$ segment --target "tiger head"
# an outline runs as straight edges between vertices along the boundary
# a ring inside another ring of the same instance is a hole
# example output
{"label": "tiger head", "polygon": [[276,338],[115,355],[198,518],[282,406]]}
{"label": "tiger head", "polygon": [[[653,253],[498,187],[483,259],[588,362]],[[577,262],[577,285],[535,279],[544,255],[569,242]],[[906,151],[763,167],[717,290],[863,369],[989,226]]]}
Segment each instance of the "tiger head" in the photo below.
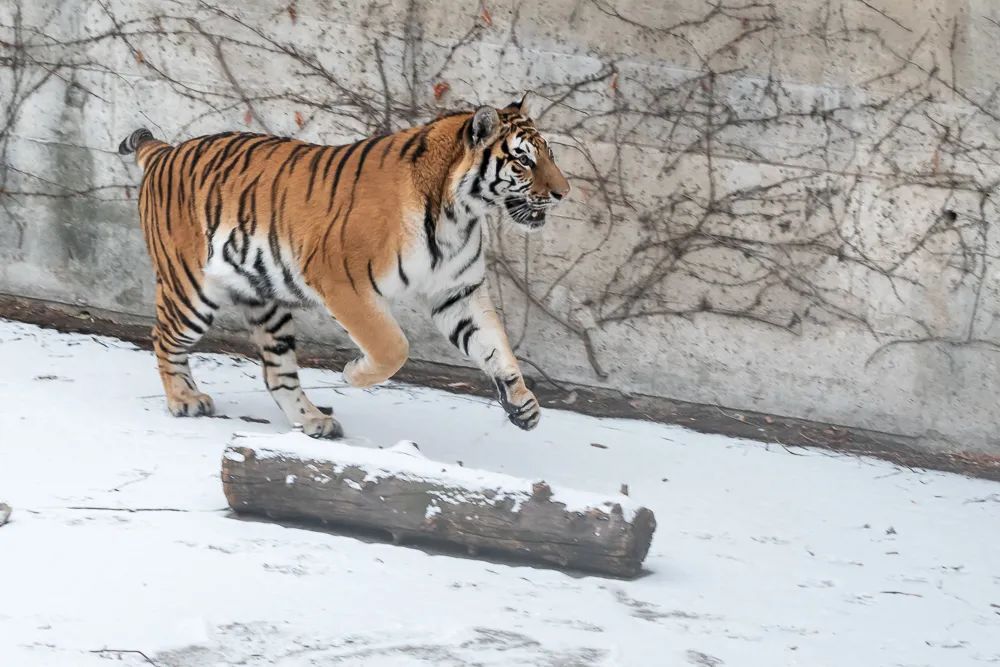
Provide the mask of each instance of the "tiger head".
{"label": "tiger head", "polygon": [[530,230],[540,229],[545,223],[548,210],[569,194],[570,188],[568,181],[555,163],[553,152],[528,116],[523,99],[499,110],[488,106],[480,107],[473,115],[468,125],[468,139],[474,150],[482,148],[483,156],[472,172],[472,194],[495,206],[503,205],[512,220]]}

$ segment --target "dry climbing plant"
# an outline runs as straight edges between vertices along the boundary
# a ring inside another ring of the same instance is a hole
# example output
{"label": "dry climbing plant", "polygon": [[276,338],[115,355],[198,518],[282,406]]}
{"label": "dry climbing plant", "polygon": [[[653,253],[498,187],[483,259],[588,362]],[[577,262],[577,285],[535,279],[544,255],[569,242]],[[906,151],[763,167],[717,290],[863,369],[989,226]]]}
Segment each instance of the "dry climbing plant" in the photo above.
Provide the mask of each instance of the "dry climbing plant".
{"label": "dry climbing plant", "polygon": [[[489,267],[513,340],[525,351],[536,327],[553,327],[574,337],[598,376],[606,376],[601,340],[614,329],[655,337],[672,318],[684,318],[715,332],[768,327],[796,337],[848,326],[867,332],[877,344],[869,362],[901,345],[977,346],[998,350],[1000,332],[994,331],[996,235],[991,233],[1000,149],[996,82],[963,83],[955,62],[970,30],[991,31],[1000,39],[1000,25],[991,18],[965,15],[908,25],[911,16],[894,16],[865,0],[815,0],[809,3],[691,0],[677,19],[662,11],[633,16],[613,0],[555,3],[549,10],[524,1],[465,3],[437,23],[429,1],[352,3],[351,8],[301,1],[251,12],[232,2],[127,3],[104,0],[47,3],[12,0],[0,9],[0,229],[13,259],[33,235],[31,210],[62,200],[117,205],[124,225],[134,184],[113,146],[138,123],[170,141],[221,129],[247,129],[333,142],[404,127],[432,117],[443,108],[503,102],[529,88],[536,95],[537,118],[574,184],[574,197],[544,235],[527,238],[503,230],[493,236]],[[793,55],[810,51],[841,65],[857,60],[848,72],[822,72],[835,82],[821,88],[796,82]],[[629,40],[592,40],[585,28],[596,22]],[[92,208],[61,205],[59,211],[82,214]]]}

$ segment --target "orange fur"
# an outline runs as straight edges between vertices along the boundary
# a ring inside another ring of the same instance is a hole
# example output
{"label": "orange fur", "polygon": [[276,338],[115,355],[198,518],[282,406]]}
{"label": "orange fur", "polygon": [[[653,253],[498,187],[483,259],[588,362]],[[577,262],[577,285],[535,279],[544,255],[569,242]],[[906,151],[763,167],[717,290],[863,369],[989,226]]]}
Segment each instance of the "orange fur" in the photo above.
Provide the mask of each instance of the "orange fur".
{"label": "orange fur", "polygon": [[[340,426],[305,397],[298,384],[290,309],[321,301],[365,353],[345,369],[345,377],[357,387],[385,381],[401,367],[408,355],[408,341],[389,311],[388,298],[412,290],[434,301],[436,320],[455,345],[470,355],[482,348],[476,360],[490,374],[513,421],[524,428],[537,423],[537,403],[526,388],[483,284],[480,210],[504,205],[530,227],[541,223],[545,208],[567,193],[569,186],[531,122],[513,105],[498,112],[488,108],[445,116],[428,124],[342,146],[321,146],[286,138],[237,133],[200,137],[171,147],[140,129],[122,144],[121,153],[134,151],[144,174],[139,197],[140,220],[157,276],[157,319],[154,342],[169,406],[174,414],[205,414],[214,409],[210,398],[197,390],[187,364],[187,351],[211,324],[215,309],[229,301],[244,309],[260,348],[268,387],[288,416],[313,436],[337,436]],[[530,416],[517,411],[534,400]]]}

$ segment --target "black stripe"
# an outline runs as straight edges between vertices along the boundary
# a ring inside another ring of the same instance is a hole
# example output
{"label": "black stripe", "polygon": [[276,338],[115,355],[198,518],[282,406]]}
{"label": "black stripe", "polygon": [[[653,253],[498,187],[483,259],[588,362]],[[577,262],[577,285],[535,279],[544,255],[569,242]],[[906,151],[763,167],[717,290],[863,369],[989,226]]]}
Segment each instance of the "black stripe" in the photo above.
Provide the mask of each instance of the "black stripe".
{"label": "black stripe", "polygon": [[384,166],[384,163],[387,156],[397,137],[397,135],[392,135],[391,139],[386,146],[381,157],[380,162],[380,168]]}
{"label": "black stripe", "polygon": [[324,181],[328,177],[331,166],[334,159],[345,146],[341,145],[332,148],[329,158],[328,158],[323,170],[323,175],[322,177]]}
{"label": "black stripe", "polygon": [[[221,215],[222,201],[221,194],[216,188],[217,182],[219,177],[217,173],[216,179],[208,189],[205,195],[204,211],[208,243],[208,257],[211,258],[213,252],[212,243],[212,238],[221,221]],[[212,206],[214,194],[215,204],[216,205]]]}
{"label": "black stripe", "polygon": [[165,299],[164,303],[169,313],[187,329],[194,332],[200,336],[204,334],[206,330],[204,326],[190,318],[178,308],[172,300]]}
{"label": "black stripe", "polygon": [[[214,135],[209,135],[199,138],[200,142],[196,157],[191,166],[192,176],[195,172],[198,164],[204,156],[220,140],[232,136],[234,132],[227,132]],[[206,173],[203,174],[202,181],[202,185],[207,177],[209,169],[206,166]]]}
{"label": "black stripe", "polygon": [[161,235],[156,232],[153,237],[160,252],[163,262],[163,267],[157,261],[157,267],[161,276],[165,273],[166,285],[170,287],[180,298],[185,299],[184,291],[172,264]]}
{"label": "black stripe", "polygon": [[[173,167],[179,152],[173,148],[170,153],[164,160],[163,165],[160,170],[159,187],[159,200],[163,206],[165,219],[164,224],[166,231],[170,232],[172,219],[171,212],[173,181]],[[167,178],[166,189],[166,195],[163,191],[163,186],[164,174]]]}
{"label": "black stripe", "polygon": [[473,326],[471,317],[465,317],[459,321],[455,328],[449,337],[450,342],[453,346],[458,347],[458,339],[466,328]]}
{"label": "black stripe", "polygon": [[[185,361],[178,362],[171,360],[171,363],[181,364],[186,363],[187,355],[187,349],[191,346],[178,340],[175,334],[171,332],[168,328],[164,327],[164,322],[160,320],[158,315],[159,338],[158,342],[163,349],[171,356],[181,356]],[[169,326],[176,326],[167,319],[165,323]],[[164,339],[167,344],[164,344]]]}
{"label": "black stripe", "polygon": [[278,172],[283,171],[286,165],[288,166],[289,173],[293,172],[297,162],[301,159],[303,151],[307,151],[313,146],[304,143],[295,147],[291,152],[286,162]]}
{"label": "black stripe", "polygon": [[230,291],[229,295],[234,305],[245,306],[255,308],[263,307],[268,302],[251,297],[246,297],[237,292]]}
{"label": "black stripe", "polygon": [[189,316],[178,307],[174,300],[164,297],[164,303],[169,312],[173,313],[176,319],[182,322],[189,328],[193,330],[200,335],[203,335],[214,319],[211,315],[207,318],[203,317],[197,310],[189,308],[189,312],[193,315],[193,318]]}
{"label": "black stripe", "polygon": [[343,172],[344,168],[354,152],[365,142],[360,142],[351,145],[345,153],[343,158],[339,162],[331,189],[331,197],[327,212],[328,213],[332,210],[335,197],[336,197],[337,188]]}
{"label": "black stripe", "polygon": [[241,146],[249,141],[255,135],[249,135],[244,133],[240,133],[230,137],[223,147],[220,149],[206,168],[206,172],[203,178],[207,178],[209,172],[216,170]]}
{"label": "black stripe", "polygon": [[467,224],[466,228],[464,231],[464,237],[462,247],[463,248],[467,245],[476,226],[479,222],[479,219],[477,217],[473,217]]}
{"label": "black stripe", "polygon": [[353,291],[357,294],[357,290],[355,282],[348,265],[346,256],[341,263],[351,285]]}
{"label": "black stripe", "polygon": [[159,304],[156,312],[157,319],[163,332],[171,338],[179,345],[178,337],[182,335],[184,327],[178,322],[178,318],[174,315],[177,311],[176,307],[168,296],[164,295],[162,304]]}
{"label": "black stripe", "polygon": [[457,278],[474,265],[480,257],[482,253],[483,238],[481,233],[478,240],[477,249],[473,257],[469,259],[464,266],[453,275]]}
{"label": "black stripe", "polygon": [[340,241],[342,248],[345,243],[347,226],[352,212],[356,202],[355,196],[362,169],[366,161],[368,154],[374,146],[388,135],[381,135],[366,141],[366,144],[359,157],[358,163],[351,191],[350,200],[340,228]]}
{"label": "black stripe", "polygon": [[282,138],[270,137],[251,146],[245,150],[243,158],[243,165],[239,173],[245,173],[249,166],[253,153],[259,148],[263,146],[275,144],[284,142]]}
{"label": "black stripe", "polygon": [[279,318],[278,322],[271,326],[266,328],[265,331],[270,334],[275,334],[279,330],[286,324],[292,320],[293,316],[291,312],[285,312],[283,316]]}
{"label": "black stripe", "polygon": [[429,125],[418,135],[419,143],[410,158],[411,164],[415,164],[418,159],[423,156],[427,149],[427,136],[430,130]]}
{"label": "black stripe", "polygon": [[187,263],[183,258],[179,258],[180,264],[197,295],[201,301],[214,310],[218,309],[219,305],[207,298],[199,285]]}
{"label": "black stripe", "polygon": [[273,392],[274,391],[282,390],[291,391],[297,391],[301,388],[297,386],[288,385],[283,383],[276,385],[268,385],[268,389]]}
{"label": "black stripe", "polygon": [[376,293],[380,296],[382,296],[382,293],[379,288],[374,277],[372,267],[372,262],[369,258],[367,268],[368,277],[371,284]]}
{"label": "black stripe", "polygon": [[321,245],[317,243],[306,258],[304,262],[301,263],[302,271],[307,272],[313,260],[318,254]]}
{"label": "black stripe", "polygon": [[482,182],[485,178],[486,172],[488,168],[490,158],[490,154],[489,150],[485,150],[481,161],[477,175],[474,180],[471,189],[471,194],[481,198]]}
{"label": "black stripe", "polygon": [[417,140],[420,133],[416,132],[406,141],[400,150],[399,154],[400,158],[404,158],[407,152]]}
{"label": "black stripe", "polygon": [[289,352],[295,349],[295,336],[288,334],[281,336],[274,336],[274,345],[265,345],[262,349],[273,354],[280,356]]}
{"label": "black stripe", "polygon": [[[191,312],[201,317],[200,312],[196,309],[188,298],[174,267],[167,254],[162,239],[157,234],[157,239],[163,254],[165,265],[167,282],[174,292],[174,297],[178,300]],[[190,272],[182,258],[178,258],[186,272]],[[192,280],[192,286],[197,290],[197,284]],[[169,299],[165,293],[164,300]]]}
{"label": "black stripe", "polygon": [[459,301],[466,298],[478,289],[482,284],[482,280],[478,283],[473,285],[469,285],[451,294],[447,299],[436,306],[432,310],[432,316],[435,316],[446,310]]}
{"label": "black stripe", "polygon": [[220,157],[224,152],[226,148],[219,148],[212,157],[206,164],[200,180],[199,187],[203,187],[210,176],[216,173],[216,180],[218,180],[219,174],[216,169],[220,161]]}
{"label": "black stripe", "polygon": [[499,176],[503,161],[501,157],[496,157],[495,159],[496,167],[494,180],[490,183],[489,190],[495,196],[499,196],[496,189],[497,185],[505,180]]}
{"label": "black stripe", "polygon": [[[323,237],[322,242],[318,244],[314,243],[311,252],[302,266],[302,271],[307,272],[313,260],[317,255],[320,249],[325,249],[329,247],[329,239],[336,225],[336,222],[339,218],[342,207],[338,207],[337,211],[327,225]],[[331,195],[331,207],[334,199]],[[326,212],[329,214],[329,210]]]}
{"label": "black stripe", "polygon": [[363,151],[360,155],[355,175],[356,180],[360,175],[364,164],[370,151],[381,141],[390,135],[379,135],[368,140]]}
{"label": "black stripe", "polygon": [[247,208],[251,205],[249,201],[257,183],[256,179],[252,184],[244,189],[239,196],[237,220],[242,229],[244,224],[250,221],[250,218],[255,217],[251,215]]}
{"label": "black stripe", "polygon": [[253,236],[257,230],[258,218],[256,213],[257,209],[257,204],[256,200],[258,183],[260,179],[260,174],[258,174],[256,178],[246,188],[251,191],[250,198],[250,214],[247,221],[250,222],[249,235]]}
{"label": "black stripe", "polygon": [[257,135],[251,134],[242,136],[229,144],[223,152],[223,156],[219,159],[219,166],[231,156],[231,160],[227,166],[222,170],[222,180],[226,181],[234,168],[238,163],[240,158],[239,151],[243,149],[246,144],[261,136]]}
{"label": "black stripe", "polygon": [[292,350],[296,349],[296,340],[294,335],[290,334],[283,335],[274,337],[275,342],[280,346],[282,346],[288,350]]}
{"label": "black stripe", "polygon": [[286,137],[277,137],[278,141],[273,145],[267,153],[267,155],[263,156],[262,160],[266,161],[270,159],[276,151],[276,150],[282,146],[286,143],[293,141],[293,139]]}
{"label": "black stripe", "polygon": [[469,353],[469,343],[472,335],[478,331],[479,327],[475,325],[471,325],[466,332],[463,337],[462,346],[465,353],[467,356]]}
{"label": "black stripe", "polygon": [[397,251],[397,264],[398,274],[405,287],[409,285],[409,281],[408,277],[404,271],[401,258],[401,254]]}
{"label": "black stripe", "polygon": [[274,316],[279,307],[277,303],[273,303],[268,310],[262,317],[258,318],[249,318],[252,325],[257,326],[261,326],[271,319],[270,318]]}
{"label": "black stripe", "polygon": [[424,226],[425,233],[431,258],[431,266],[432,270],[436,268],[442,257],[441,252],[436,239],[436,224],[432,209],[432,204],[429,196],[425,201]]}
{"label": "black stripe", "polygon": [[318,161],[323,155],[327,147],[325,147],[317,150],[315,155],[311,162],[309,167],[310,171],[310,177],[307,192],[307,201],[311,199],[312,193],[317,175],[318,171]]}
{"label": "black stripe", "polygon": [[152,169],[156,167],[173,148],[172,146],[165,144],[162,146],[158,147],[156,153],[149,157],[146,163],[145,171],[145,175],[148,175]]}
{"label": "black stripe", "polygon": [[276,344],[263,346],[262,351],[279,356],[287,354],[290,350],[294,349],[294,346],[290,346],[283,342],[277,342]]}
{"label": "black stripe", "polygon": [[275,180],[272,184],[270,195],[270,226],[268,232],[269,245],[273,256],[276,261],[280,256],[280,246],[277,231],[278,218],[277,193],[277,184]]}
{"label": "black stripe", "polygon": [[290,267],[286,263],[282,253],[278,236],[277,225],[278,219],[283,219],[287,196],[287,189],[282,192],[280,215],[274,198],[275,192],[272,188],[272,206],[271,225],[268,233],[273,262],[281,269],[283,281],[286,287],[297,299],[305,300],[305,295],[295,280]]}
{"label": "black stripe", "polygon": [[253,265],[253,268],[256,272],[257,280],[254,284],[255,289],[260,293],[272,297],[275,293],[274,287],[263,261],[263,250],[258,247]]}
{"label": "black stripe", "polygon": [[178,197],[181,204],[187,201],[187,186],[189,179],[185,177],[189,172],[187,165],[194,153],[194,146],[190,143],[186,143],[179,149],[184,151],[184,155],[180,162],[179,169],[180,179],[178,190]]}

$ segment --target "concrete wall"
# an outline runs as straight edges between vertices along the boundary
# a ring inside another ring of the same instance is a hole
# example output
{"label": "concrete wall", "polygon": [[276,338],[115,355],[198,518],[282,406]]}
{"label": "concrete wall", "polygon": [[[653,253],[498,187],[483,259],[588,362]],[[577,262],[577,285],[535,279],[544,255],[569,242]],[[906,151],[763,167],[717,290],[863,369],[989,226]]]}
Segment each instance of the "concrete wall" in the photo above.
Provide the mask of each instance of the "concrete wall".
{"label": "concrete wall", "polygon": [[[793,2],[735,0],[720,8],[699,0],[581,0],[456,2],[331,0],[182,2],[63,0],[11,0],[0,6],[0,291],[90,304],[132,313],[151,313],[152,281],[134,210],[138,169],[113,151],[123,136],[144,124],[169,141],[224,129],[249,128],[334,143],[429,118],[440,108],[509,101],[527,88],[537,92],[538,120],[575,185],[573,200],[542,234],[527,237],[498,225],[491,240],[493,287],[519,351],[556,377],[593,385],[923,436],[928,444],[1000,451],[1000,409],[994,395],[1000,376],[997,207],[1000,149],[996,45],[1000,35],[1000,7],[989,0],[804,0]],[[400,308],[417,358],[458,361],[423,314]],[[340,333],[317,312],[304,325],[306,336],[329,340]]]}

